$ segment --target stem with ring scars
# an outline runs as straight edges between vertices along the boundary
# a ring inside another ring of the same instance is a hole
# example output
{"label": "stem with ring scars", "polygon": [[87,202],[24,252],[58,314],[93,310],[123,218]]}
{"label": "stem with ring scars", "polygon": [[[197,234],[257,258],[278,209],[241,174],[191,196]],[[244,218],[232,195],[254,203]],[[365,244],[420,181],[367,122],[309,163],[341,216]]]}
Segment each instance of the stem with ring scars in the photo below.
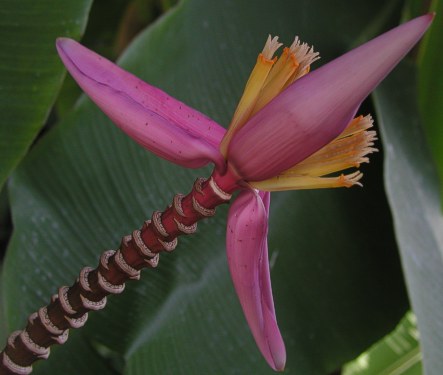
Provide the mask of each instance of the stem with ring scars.
{"label": "stem with ring scars", "polygon": [[29,316],[25,330],[13,332],[8,338],[6,347],[0,354],[0,375],[13,374],[28,374],[32,372],[32,364],[39,359],[48,359],[50,352],[50,346],[54,344],[63,344],[68,338],[69,328],[80,328],[86,323],[89,311],[103,309],[106,304],[106,295],[123,293],[126,280],[139,280],[141,268],[155,268],[158,264],[160,251],[170,252],[177,246],[177,236],[195,233],[197,226],[197,221],[214,215],[216,206],[228,202],[233,191],[239,188],[237,184],[215,173],[208,179],[199,178],[195,181],[192,191],[186,196],[178,194],[174,197],[173,202],[164,212],[155,211],[150,220],[146,221],[140,230],[136,230],[122,239],[119,249],[105,251],[101,256],[99,264],[95,269],[88,267],[82,269],[76,282],[70,287],[64,286],[59,288],[58,293],[53,295],[50,303]]}

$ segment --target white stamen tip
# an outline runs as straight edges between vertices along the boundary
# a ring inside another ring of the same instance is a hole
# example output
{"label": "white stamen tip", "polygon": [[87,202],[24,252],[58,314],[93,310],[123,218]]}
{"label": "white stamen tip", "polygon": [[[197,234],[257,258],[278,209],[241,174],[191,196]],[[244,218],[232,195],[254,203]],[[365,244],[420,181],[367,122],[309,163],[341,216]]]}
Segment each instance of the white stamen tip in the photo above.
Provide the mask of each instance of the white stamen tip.
{"label": "white stamen tip", "polygon": [[278,42],[278,36],[276,36],[272,38],[269,34],[268,37],[262,52],[263,56],[267,59],[272,59],[275,53],[282,45],[283,44]]}
{"label": "white stamen tip", "polygon": [[339,176],[344,180],[342,180],[343,186],[350,187],[354,185],[357,185],[361,187],[363,186],[362,183],[359,182],[363,176],[363,173],[359,171],[357,171],[355,172],[347,175],[343,175]]}

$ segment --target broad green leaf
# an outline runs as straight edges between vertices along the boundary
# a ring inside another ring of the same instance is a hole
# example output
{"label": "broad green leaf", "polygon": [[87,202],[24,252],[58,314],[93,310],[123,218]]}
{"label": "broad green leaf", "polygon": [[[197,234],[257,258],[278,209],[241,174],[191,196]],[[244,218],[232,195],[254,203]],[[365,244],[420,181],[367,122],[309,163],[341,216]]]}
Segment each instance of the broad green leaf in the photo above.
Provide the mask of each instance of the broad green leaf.
{"label": "broad green leaf", "polygon": [[387,79],[376,92],[375,99],[379,121],[382,129],[382,138],[386,157],[385,164],[385,181],[388,197],[393,214],[397,240],[399,245],[402,262],[413,310],[417,317],[424,362],[424,368],[427,374],[439,374],[443,366],[443,358],[440,351],[443,346],[443,332],[441,325],[443,318],[443,234],[443,219],[440,209],[437,174],[426,142],[418,113],[415,67],[405,63],[397,68]]}
{"label": "broad green leaf", "polygon": [[368,350],[353,361],[345,366],[342,373],[344,375],[422,375],[421,353],[418,340],[418,333],[415,316],[412,312],[408,312],[393,332],[381,340]]}
{"label": "broad green leaf", "polygon": [[0,124],[0,189],[8,176],[24,156],[45,122],[63,79],[64,71],[57,57],[54,45],[57,36],[68,36],[78,39],[84,30],[89,10],[92,0],[66,0],[62,1],[44,0],[22,0],[18,2],[14,0],[0,0],[0,80],[1,84],[0,97],[2,120]]}
{"label": "broad green leaf", "polygon": [[[189,191],[196,176],[209,174],[209,170],[197,171],[183,170],[153,156],[125,137],[87,100],[82,100],[74,111],[39,143],[15,174],[10,185],[15,231],[6,259],[4,280],[8,328],[12,330],[23,326],[27,315],[46,303],[59,286],[71,284],[83,266],[96,264],[100,251],[117,246],[122,236],[141,226],[154,210],[165,208],[175,193]],[[283,193],[273,196],[270,229],[270,247],[272,255],[272,274],[278,316],[288,350],[287,374],[328,374],[356,356],[371,344],[392,330],[408,307],[388,209],[376,157],[374,163],[366,168],[365,189]],[[145,271],[141,281],[129,283],[123,295],[111,298],[105,311],[91,314],[87,325],[76,338],[53,352],[50,360],[36,366],[35,374],[78,374],[77,368],[68,365],[70,355],[81,360],[82,344],[92,348],[102,357],[90,355],[91,370],[82,368],[81,374],[96,374],[95,367],[106,364],[110,369],[99,374],[111,374],[122,369],[125,374],[272,374],[255,346],[244,319],[229,277],[224,252],[224,237],[227,207],[222,207],[215,218],[200,225],[198,233],[190,238],[183,238],[174,254],[163,256],[158,269]],[[130,47],[121,62],[124,67],[226,125],[241,94],[243,86],[268,33],[277,34],[288,44],[296,33],[321,51],[326,60],[344,50],[384,11],[385,1],[339,1],[332,4],[321,1],[256,1],[253,8],[247,1],[213,1],[196,0],[184,2],[139,37]]]}
{"label": "broad green leaf", "polygon": [[418,72],[419,82],[419,100],[423,123],[431,151],[436,161],[437,169],[440,181],[440,194],[443,200],[443,133],[442,129],[443,119],[443,112],[442,108],[443,102],[443,54],[441,50],[443,43],[443,1],[439,0],[432,0],[431,10],[435,11],[437,15],[421,46],[419,60],[419,68]]}

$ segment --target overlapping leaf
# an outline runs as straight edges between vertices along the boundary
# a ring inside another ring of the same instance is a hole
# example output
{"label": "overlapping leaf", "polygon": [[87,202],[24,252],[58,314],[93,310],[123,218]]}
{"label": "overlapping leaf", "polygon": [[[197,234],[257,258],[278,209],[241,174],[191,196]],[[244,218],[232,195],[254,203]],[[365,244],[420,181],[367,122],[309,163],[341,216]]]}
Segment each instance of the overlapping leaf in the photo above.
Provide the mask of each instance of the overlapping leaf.
{"label": "overlapping leaf", "polygon": [[426,143],[417,107],[416,71],[414,66],[405,64],[400,67],[383,83],[376,96],[376,104],[382,129],[382,136],[386,157],[386,173],[385,180],[389,201],[393,212],[396,235],[399,246],[408,289],[414,311],[417,316],[423,354],[425,371],[429,374],[438,374],[443,367],[443,358],[440,351],[443,346],[443,332],[440,325],[443,320],[443,299],[441,291],[443,287],[443,218],[440,208],[437,173]]}
{"label": "overlapping leaf", "polygon": [[343,375],[370,375],[374,374],[383,375],[397,374],[406,375],[420,375],[423,373],[421,360],[422,356],[418,340],[418,331],[416,325],[416,318],[412,312],[408,312],[393,332],[381,340],[367,351],[363,353],[353,361],[345,366],[343,371]]}
{"label": "overlapping leaf", "polygon": [[420,107],[423,118],[423,123],[430,147],[436,162],[437,171],[439,175],[440,183],[440,194],[443,200],[443,132],[440,127],[443,122],[443,111],[440,109],[443,104],[443,69],[440,68],[443,64],[443,55],[441,52],[441,47],[443,43],[443,2],[440,0],[435,0],[431,2],[431,10],[436,12],[437,15],[433,24],[420,49],[419,80],[418,86]]}

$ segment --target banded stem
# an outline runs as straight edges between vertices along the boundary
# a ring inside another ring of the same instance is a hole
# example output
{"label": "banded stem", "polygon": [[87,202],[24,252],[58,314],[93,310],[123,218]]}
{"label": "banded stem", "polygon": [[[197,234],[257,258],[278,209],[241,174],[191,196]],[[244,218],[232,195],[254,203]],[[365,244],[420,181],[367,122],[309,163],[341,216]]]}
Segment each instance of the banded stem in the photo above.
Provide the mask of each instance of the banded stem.
{"label": "banded stem", "polygon": [[[82,327],[86,323],[89,311],[104,309],[108,295],[123,293],[126,280],[138,280],[142,268],[154,268],[158,266],[160,251],[173,251],[177,244],[177,236],[195,233],[197,226],[197,221],[214,215],[216,206],[230,201],[231,195],[220,188],[216,181],[218,175],[207,180],[200,178],[195,181],[192,191],[186,196],[179,194],[175,196],[171,205],[163,212],[155,211],[150,220],[145,221],[141,229],[133,231],[131,235],[123,237],[118,250],[107,250],[100,257],[99,265],[94,269],[87,267],[82,269],[76,281],[71,287],[63,286],[51,298],[51,302],[29,316],[25,330],[13,332],[9,337],[5,348],[0,354],[0,375],[13,374],[28,374],[32,372],[32,366],[35,361],[49,358],[51,345],[64,343],[68,338],[69,329]],[[225,189],[231,192],[235,188]]]}

